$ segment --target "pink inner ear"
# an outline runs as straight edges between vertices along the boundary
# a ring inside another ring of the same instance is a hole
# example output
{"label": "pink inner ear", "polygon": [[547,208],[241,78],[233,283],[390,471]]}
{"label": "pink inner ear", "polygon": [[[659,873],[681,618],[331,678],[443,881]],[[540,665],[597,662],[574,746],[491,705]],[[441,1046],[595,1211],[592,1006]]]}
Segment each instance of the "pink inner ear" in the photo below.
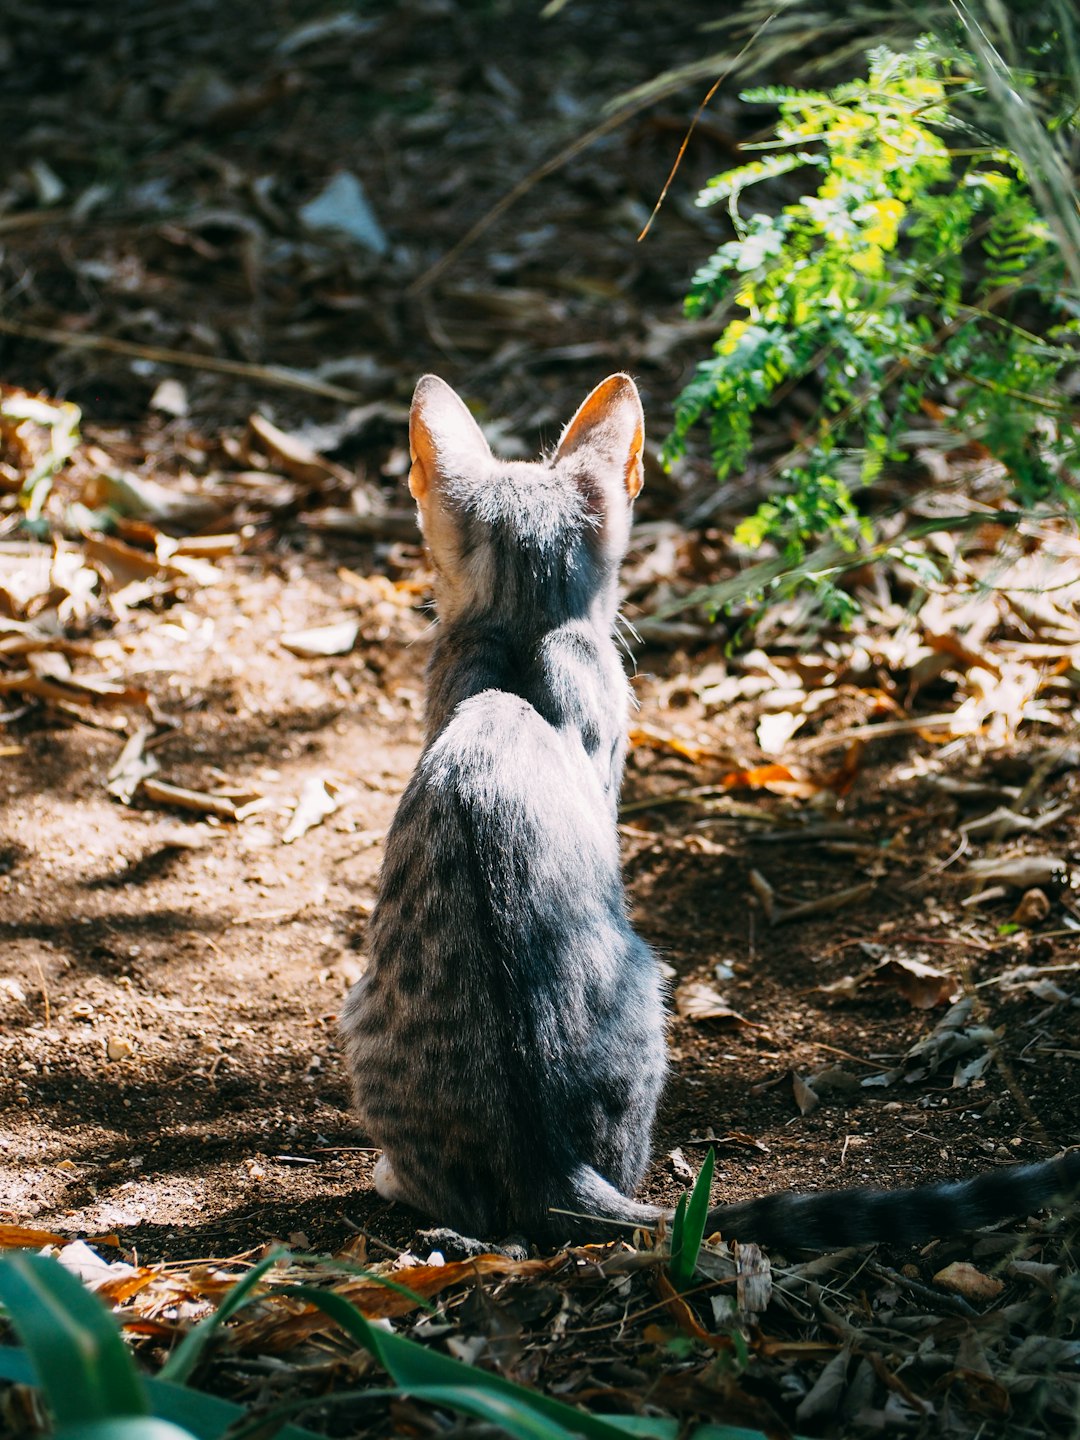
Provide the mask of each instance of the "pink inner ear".
{"label": "pink inner ear", "polygon": [[450,386],[436,376],[426,375],[417,382],[410,411],[410,452],[413,462],[409,478],[410,491],[419,502],[426,498],[432,487],[448,476],[464,474],[491,461],[491,451],[479,426],[462,400]]}
{"label": "pink inner ear", "polygon": [[609,377],[591,392],[566,427],[556,455],[556,460],[588,448],[602,464],[617,466],[629,498],[633,501],[643,485],[642,454],[644,439],[644,419],[639,395],[632,379],[623,373]]}
{"label": "pink inner ear", "polygon": [[408,477],[409,490],[414,499],[419,503],[423,502],[429,492],[437,461],[437,445],[424,418],[423,405],[414,400],[409,419],[409,447],[412,462]]}
{"label": "pink inner ear", "polygon": [[625,482],[626,489],[630,500],[634,500],[641,491],[643,484],[643,464],[642,457],[643,433],[638,439],[626,471]]}

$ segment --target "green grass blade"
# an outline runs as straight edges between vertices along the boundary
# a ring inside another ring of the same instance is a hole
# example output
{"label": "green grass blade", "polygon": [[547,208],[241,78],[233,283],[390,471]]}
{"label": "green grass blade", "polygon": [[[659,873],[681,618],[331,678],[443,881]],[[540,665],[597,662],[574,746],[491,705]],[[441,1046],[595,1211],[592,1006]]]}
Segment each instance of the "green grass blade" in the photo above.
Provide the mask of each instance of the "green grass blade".
{"label": "green grass blade", "polygon": [[586,1436],[590,1440],[623,1440],[622,1432],[587,1412],[528,1389],[495,1374],[472,1367],[401,1336],[372,1326],[352,1303],[332,1292],[302,1285],[289,1287],[288,1293],[307,1300],[321,1310],[378,1360],[402,1389],[410,1394],[421,1388],[439,1386],[489,1392],[528,1407],[571,1433]]}
{"label": "green grass blade", "polygon": [[7,1310],[13,1327],[28,1353],[38,1382],[46,1395],[56,1421],[61,1425],[150,1413],[146,1393],[115,1320],[99,1299],[52,1257],[19,1253],[0,1259],[0,1300]]}
{"label": "green grass blade", "polygon": [[[165,1380],[151,1378],[146,1381],[153,1414],[188,1429],[198,1440],[217,1440],[247,1417],[246,1408],[234,1402]],[[274,1440],[326,1440],[314,1432],[290,1423],[273,1432]],[[259,1435],[267,1433],[260,1420]]]}
{"label": "green grass blade", "polygon": [[439,1385],[408,1387],[407,1391],[409,1398],[449,1409],[493,1424],[516,1440],[571,1440],[582,1433],[580,1425],[569,1429],[542,1413],[533,1405],[531,1391],[520,1392],[529,1397],[528,1403],[514,1396],[471,1383],[466,1385]]}
{"label": "green grass blade", "polygon": [[[236,1403],[158,1378],[149,1377],[144,1379],[152,1415],[182,1427],[199,1440],[217,1440],[246,1416],[247,1411]],[[0,1381],[31,1386],[38,1385],[38,1378],[26,1350],[0,1345]],[[274,1440],[325,1440],[313,1431],[289,1424],[274,1433]]]}
{"label": "green grass blade", "polygon": [[180,1384],[186,1382],[194,1370],[204,1349],[223,1323],[252,1298],[255,1287],[266,1272],[287,1254],[282,1249],[268,1255],[248,1272],[228,1293],[213,1314],[198,1323],[187,1333],[159,1372],[160,1378]]}
{"label": "green grass blade", "polygon": [[0,1381],[29,1386],[37,1386],[38,1378],[27,1352],[23,1349],[11,1346],[0,1346]]}
{"label": "green grass blade", "polygon": [[[244,1305],[256,1299],[255,1287],[269,1269],[280,1260],[296,1258],[285,1249],[278,1249],[263,1259],[232,1288],[213,1315],[195,1325],[179,1344],[160,1372],[160,1378],[180,1384],[185,1383],[193,1372],[205,1347],[224,1323]],[[376,1282],[416,1303],[420,1307],[429,1311],[433,1309],[429,1302],[404,1286],[388,1278],[368,1271],[356,1270],[356,1274]]]}
{"label": "green grass blade", "polygon": [[170,1422],[151,1416],[113,1417],[108,1419],[65,1425],[55,1432],[54,1440],[197,1440],[190,1431]]}
{"label": "green grass blade", "polygon": [[687,1431],[679,1420],[630,1415],[611,1415],[602,1417],[626,1435],[644,1437],[648,1440],[678,1440],[681,1435],[687,1440],[769,1440],[763,1431],[737,1426],[705,1424]]}
{"label": "green grass blade", "polygon": [[[260,1440],[267,1424],[315,1404],[328,1407],[354,1405],[359,1401],[372,1401],[403,1396],[490,1420],[508,1433],[529,1440],[542,1435],[548,1440],[570,1435],[571,1429],[550,1420],[540,1420],[543,1430],[536,1429],[538,1418],[530,1396],[530,1413],[503,1396],[498,1411],[492,1407],[490,1392],[484,1400],[475,1387],[432,1385],[383,1387],[338,1391],[318,1397],[308,1397],[279,1404],[232,1431],[227,1440]],[[639,1437],[643,1440],[705,1440],[769,1440],[762,1431],[736,1426],[706,1424],[689,1431],[676,1419],[635,1415],[613,1414],[588,1417],[610,1425],[623,1436]],[[283,1428],[274,1440],[286,1440],[291,1431]],[[574,1424],[573,1434],[581,1434],[580,1424]]]}
{"label": "green grass blade", "polygon": [[707,1222],[715,1163],[714,1149],[710,1146],[688,1200],[683,1195],[676,1213],[676,1221],[682,1211],[682,1220],[677,1238],[674,1223],[672,1230],[672,1251],[669,1271],[673,1284],[682,1291],[692,1283]]}

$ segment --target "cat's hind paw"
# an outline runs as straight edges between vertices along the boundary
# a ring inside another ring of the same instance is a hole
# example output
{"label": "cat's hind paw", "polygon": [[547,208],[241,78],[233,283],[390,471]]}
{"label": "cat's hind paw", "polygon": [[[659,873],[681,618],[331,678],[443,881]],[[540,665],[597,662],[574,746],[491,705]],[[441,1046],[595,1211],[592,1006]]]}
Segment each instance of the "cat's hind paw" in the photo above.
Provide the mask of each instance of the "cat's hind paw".
{"label": "cat's hind paw", "polygon": [[517,1261],[527,1259],[527,1250],[523,1240],[516,1236],[509,1237],[501,1244],[487,1242],[462,1235],[446,1227],[417,1230],[410,1247],[414,1253],[436,1250],[448,1261],[468,1260],[483,1255],[495,1254]]}

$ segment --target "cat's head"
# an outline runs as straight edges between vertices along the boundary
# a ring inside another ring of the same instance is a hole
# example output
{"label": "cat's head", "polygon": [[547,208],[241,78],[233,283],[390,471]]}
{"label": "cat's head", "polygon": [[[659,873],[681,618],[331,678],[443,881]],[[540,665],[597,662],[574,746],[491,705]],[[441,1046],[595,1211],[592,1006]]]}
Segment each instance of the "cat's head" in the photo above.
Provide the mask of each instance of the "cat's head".
{"label": "cat's head", "polygon": [[616,373],[593,389],[566,427],[554,455],[539,462],[503,461],[494,456],[476,421],[451,386],[429,374],[417,383],[410,414],[410,490],[417,503],[425,539],[438,575],[437,602],[443,620],[511,609],[519,615],[546,613],[553,618],[593,612],[610,619],[615,610],[617,569],[628,543],[632,504],[641,487],[644,418],[637,390],[630,376]]}

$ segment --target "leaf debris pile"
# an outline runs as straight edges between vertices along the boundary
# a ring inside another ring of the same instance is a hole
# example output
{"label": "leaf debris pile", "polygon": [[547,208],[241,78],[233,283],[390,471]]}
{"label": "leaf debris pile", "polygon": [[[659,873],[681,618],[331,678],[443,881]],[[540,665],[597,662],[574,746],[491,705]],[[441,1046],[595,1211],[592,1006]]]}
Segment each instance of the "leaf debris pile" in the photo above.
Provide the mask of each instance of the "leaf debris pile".
{"label": "leaf debris pile", "polygon": [[[361,1236],[338,1259],[281,1258],[263,1279],[255,1300],[227,1321],[198,1374],[198,1386],[241,1402],[257,1415],[288,1404],[290,1415],[320,1432],[388,1434],[431,1425],[425,1405],[362,1394],[386,1383],[379,1366],[294,1287],[317,1286],[355,1303],[365,1316],[486,1371],[603,1414],[639,1415],[651,1434],[667,1434],[663,1423],[724,1420],[774,1434],[920,1434],[931,1426],[958,1437],[979,1435],[989,1422],[1068,1435],[1080,1396],[1080,1349],[1072,1333],[1068,1253],[1077,1237],[1052,1224],[1021,1235],[995,1229],[969,1243],[935,1244],[898,1270],[866,1251],[844,1251],[798,1263],[766,1259],[752,1246],[728,1248],[716,1236],[702,1248],[691,1285],[681,1295],[668,1280],[666,1247],[636,1248],[621,1240],[530,1260],[485,1253],[460,1262],[406,1251],[393,1260],[372,1260]],[[252,1257],[165,1266],[103,1260],[92,1245],[0,1226],[0,1243],[47,1245],[110,1305],[152,1371],[191,1324],[215,1311]],[[22,1396],[7,1392],[7,1417],[16,1417]]]}

